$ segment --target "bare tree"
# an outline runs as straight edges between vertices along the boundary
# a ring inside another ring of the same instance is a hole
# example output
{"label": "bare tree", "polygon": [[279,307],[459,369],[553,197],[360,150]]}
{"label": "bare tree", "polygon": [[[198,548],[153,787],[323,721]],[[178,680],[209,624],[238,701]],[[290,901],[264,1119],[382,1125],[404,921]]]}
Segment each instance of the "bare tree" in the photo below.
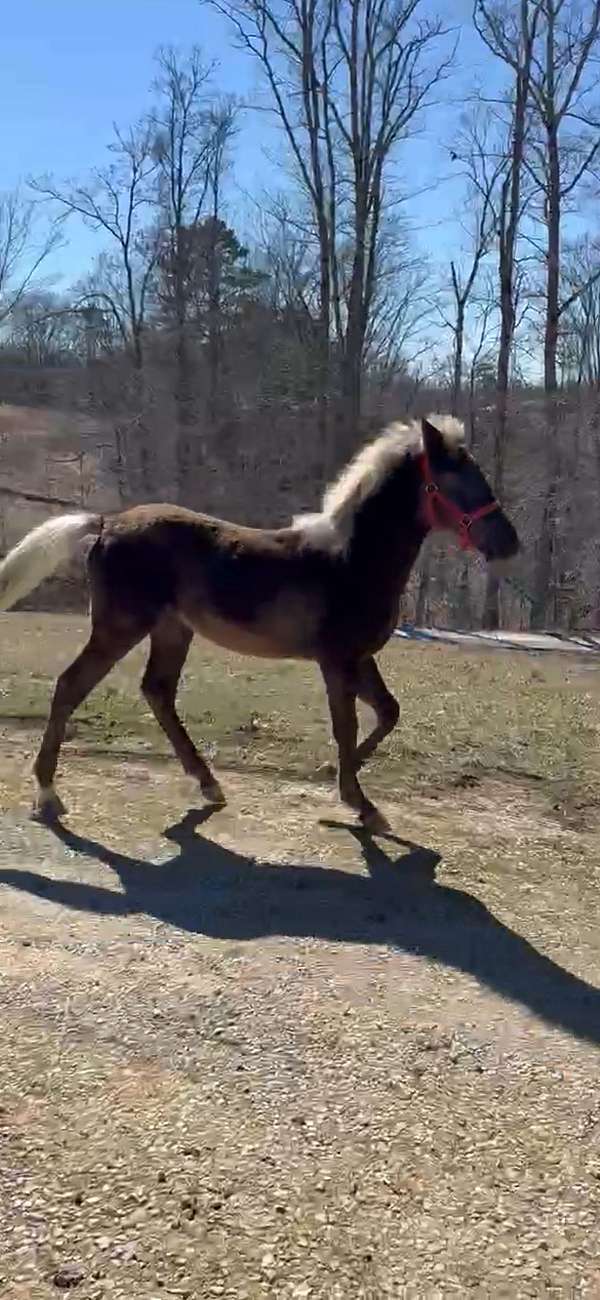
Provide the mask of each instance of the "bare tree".
{"label": "bare tree", "polygon": [[159,180],[159,193],[164,225],[175,241],[178,230],[196,224],[204,213],[209,187],[213,147],[212,112],[208,95],[212,68],[204,63],[201,51],[197,46],[184,58],[180,58],[174,48],[168,47],[160,50],[157,56],[158,73],[153,83],[159,100],[149,116]]}
{"label": "bare tree", "polygon": [[470,247],[462,264],[456,259],[451,259],[450,276],[453,310],[452,318],[443,318],[452,335],[453,367],[451,396],[452,412],[456,415],[460,409],[463,379],[466,313],[483,263],[497,239],[503,180],[507,169],[506,153],[497,139],[492,141],[492,132],[498,134],[489,114],[478,112],[466,124],[461,137],[451,150],[452,159],[461,163],[466,181],[464,201],[471,216],[466,230]]}
{"label": "bare tree", "polygon": [[360,412],[363,362],[377,275],[378,239],[386,201],[386,181],[396,146],[410,128],[448,67],[450,56],[431,58],[444,29],[440,21],[419,17],[419,0],[382,1],[360,0],[215,0],[215,7],[230,18],[242,45],[259,60],[292,156],[295,173],[310,204],[319,254],[319,297],[321,420],[324,434],[327,427],[327,398],[331,384],[331,337],[334,332],[340,357],[344,418],[350,430],[356,425]]}
{"label": "bare tree", "polygon": [[465,428],[467,445],[475,452],[479,439],[479,430],[477,400],[477,394],[485,390],[494,391],[496,386],[496,366],[499,332],[497,282],[490,267],[473,303],[473,320],[471,330],[471,344],[466,364],[468,382],[466,406],[468,414]]}
{"label": "bare tree", "polygon": [[212,426],[217,422],[224,352],[222,342],[223,259],[221,253],[225,243],[223,234],[227,229],[222,219],[222,196],[223,182],[228,163],[229,146],[236,130],[235,110],[231,102],[226,100],[212,107],[210,119],[212,142],[211,166],[209,172],[210,216],[205,228],[208,235],[207,261],[208,277],[208,415]]}
{"label": "bare tree", "polygon": [[93,295],[105,301],[113,312],[124,342],[131,355],[135,368],[140,372],[143,364],[143,341],[148,293],[158,254],[158,240],[148,229],[153,180],[156,170],[156,161],[152,152],[152,136],[146,125],[123,133],[115,127],[115,138],[109,149],[114,159],[107,167],[94,169],[88,181],[59,186],[49,176],[35,181],[32,186],[38,193],[55,204],[64,218],[78,215],[93,229],[110,237],[112,248],[105,254],[98,269],[106,273],[106,286],[93,290]]}
{"label": "bare tree", "polygon": [[269,299],[274,310],[291,316],[302,338],[306,339],[306,329],[311,335],[319,312],[319,268],[311,236],[310,219],[305,223],[297,212],[293,212],[289,196],[284,194],[267,200],[261,211],[257,241],[260,258],[268,277]]}
{"label": "bare tree", "polygon": [[[487,385],[495,388],[496,372],[495,360],[498,343],[498,300],[497,285],[493,276],[489,272],[473,303],[472,341],[467,365],[468,385],[466,401],[467,415],[465,423],[466,442],[469,448],[475,453],[479,437],[479,426],[477,404],[478,393]],[[458,575],[449,596],[449,603],[454,625],[460,628],[470,628],[475,620],[471,596],[470,582],[472,571],[472,562],[466,555],[460,563]]]}
{"label": "bare tree", "polygon": [[[508,95],[511,108],[508,150],[508,167],[502,184],[498,226],[500,322],[500,338],[498,356],[493,480],[496,493],[501,496],[503,491],[507,430],[507,410],[511,357],[515,336],[517,304],[517,245],[523,212],[522,187],[529,102],[535,43],[543,0],[521,0],[517,11],[513,5],[489,4],[487,0],[475,0],[473,15],[475,25],[481,37],[492,53],[504,63],[510,72],[512,84]],[[499,623],[499,585],[496,577],[490,571],[487,583],[483,625],[495,629]]]}
{"label": "bare tree", "polygon": [[78,284],[79,304],[102,311],[109,327],[106,331],[106,341],[112,338],[114,346],[122,349],[132,360],[140,392],[145,355],[144,343],[147,334],[149,301],[157,262],[156,237],[153,231],[148,236],[142,232],[128,255],[128,267],[120,253],[108,249],[99,253],[89,273]]}
{"label": "bare tree", "polygon": [[256,236],[256,264],[265,273],[260,296],[265,308],[260,327],[261,339],[256,341],[265,359],[266,391],[288,397],[295,401],[318,403],[321,396],[322,362],[319,311],[319,260],[312,236],[310,217],[294,206],[292,196],[287,193],[266,198],[262,205]]}
{"label": "bare tree", "polygon": [[42,368],[63,362],[67,358],[78,358],[81,332],[70,301],[62,298],[49,290],[29,290],[23,294],[18,303],[14,305],[8,322],[8,347],[24,358],[28,365]]}
{"label": "bare tree", "polygon": [[37,273],[48,256],[57,246],[60,241],[60,233],[53,226],[38,239],[36,224],[36,211],[34,202],[25,200],[18,189],[0,194],[0,324],[8,318],[29,290]]}
{"label": "bare tree", "polygon": [[600,105],[594,101],[597,85],[596,56],[600,46],[600,0],[589,0],[583,5],[577,0],[543,0],[539,7],[540,23],[531,69],[530,90],[535,112],[534,120],[540,129],[533,138],[528,158],[528,168],[543,198],[543,218],[546,231],[545,280],[544,381],[546,393],[557,390],[557,353],[561,316],[570,304],[567,300],[561,303],[561,257],[562,223],[565,207],[572,203],[600,153]]}
{"label": "bare tree", "polygon": [[600,247],[597,241],[585,237],[568,250],[563,269],[563,282],[567,293],[566,306],[563,311],[559,353],[563,384],[586,385],[596,390],[600,389]]}
{"label": "bare tree", "polygon": [[36,191],[57,207],[64,220],[77,216],[110,242],[97,259],[93,274],[82,288],[87,305],[106,309],[115,323],[126,355],[131,360],[131,370],[123,388],[121,401],[128,407],[134,434],[131,439],[130,465],[139,477],[142,492],[147,496],[155,491],[154,449],[147,421],[148,399],[144,369],[144,346],[150,290],[159,252],[158,233],[151,225],[153,188],[157,164],[152,151],[152,137],[145,123],[124,132],[115,127],[114,139],[109,149],[112,159],[107,166],[93,169],[88,181],[59,185],[48,176],[32,183]]}
{"label": "bare tree", "polygon": [[[214,103],[209,99],[212,68],[204,62],[200,49],[195,46],[187,56],[181,58],[173,48],[163,48],[157,56],[158,72],[154,85],[158,99],[149,119],[158,179],[157,198],[161,231],[162,308],[175,327],[176,399],[178,418],[177,471],[181,491],[186,488],[191,458],[192,429],[195,423],[192,365],[190,350],[190,284],[192,277],[189,259],[194,246],[193,231],[209,213],[218,221],[220,214],[222,184],[228,149],[235,128],[235,112],[231,102]],[[217,276],[213,275],[212,308],[208,343],[209,409],[214,418],[218,385],[220,361]],[[216,265],[216,246],[212,261]]]}
{"label": "bare tree", "polygon": [[392,212],[382,222],[378,241],[377,267],[369,320],[365,334],[363,356],[370,387],[388,388],[399,374],[405,374],[414,367],[430,347],[426,335],[432,321],[430,286],[431,274],[428,262],[414,247],[406,224]]}
{"label": "bare tree", "polygon": [[[561,470],[561,412],[555,400],[558,384],[557,360],[562,319],[586,287],[584,283],[561,299],[562,279],[563,217],[568,205],[572,204],[600,153],[600,106],[595,100],[597,78],[594,74],[600,42],[600,0],[590,0],[582,6],[577,0],[541,0],[541,28],[532,63],[531,94],[537,133],[533,140],[527,167],[543,199],[543,221],[546,233],[545,264],[544,388],[547,396],[548,476],[537,548],[532,625],[538,628],[544,624],[552,585],[556,592],[561,584],[561,549],[557,537]],[[600,277],[600,266],[592,274],[590,284]]]}

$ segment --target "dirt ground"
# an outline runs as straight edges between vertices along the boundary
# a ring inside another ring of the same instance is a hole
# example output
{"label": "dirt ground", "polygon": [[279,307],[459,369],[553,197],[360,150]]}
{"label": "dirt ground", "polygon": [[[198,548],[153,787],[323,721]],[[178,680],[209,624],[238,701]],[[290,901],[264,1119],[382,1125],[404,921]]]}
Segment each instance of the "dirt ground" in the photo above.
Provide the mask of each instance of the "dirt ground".
{"label": "dirt ground", "polygon": [[375,841],[358,832],[340,808],[325,765],[331,756],[319,692],[308,669],[271,669],[196,652],[183,696],[185,711],[212,750],[230,802],[209,815],[171,761],[132,691],[140,660],[135,657],[71,730],[59,786],[70,812],[54,832],[28,820],[28,774],[52,678],[83,636],[84,621],[13,615],[0,620],[0,793],[3,812],[0,844],[0,1296],[5,1300],[46,1300],[69,1288],[80,1300],[160,1300],[164,1297],[332,1297],[600,1297],[600,971],[599,672],[549,661],[394,646],[385,657],[386,671],[404,706],[398,734],[365,771],[365,787],[382,802],[395,836]]}

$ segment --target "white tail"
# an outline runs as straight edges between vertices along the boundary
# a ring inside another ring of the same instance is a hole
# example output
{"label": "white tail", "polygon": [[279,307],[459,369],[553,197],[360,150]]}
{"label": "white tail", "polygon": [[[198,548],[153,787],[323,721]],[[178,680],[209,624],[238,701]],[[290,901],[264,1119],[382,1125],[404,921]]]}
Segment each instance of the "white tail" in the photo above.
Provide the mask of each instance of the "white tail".
{"label": "white tail", "polygon": [[73,556],[80,541],[86,536],[100,534],[103,519],[99,516],[87,513],[78,513],[49,519],[33,530],[11,551],[0,564],[0,611],[9,609]]}

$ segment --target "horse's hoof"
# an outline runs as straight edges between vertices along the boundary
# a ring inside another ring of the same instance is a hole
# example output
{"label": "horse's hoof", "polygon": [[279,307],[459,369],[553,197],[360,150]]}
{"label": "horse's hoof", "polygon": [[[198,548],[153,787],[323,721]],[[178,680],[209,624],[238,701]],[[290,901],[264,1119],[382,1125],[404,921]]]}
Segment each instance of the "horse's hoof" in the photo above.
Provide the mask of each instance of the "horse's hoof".
{"label": "horse's hoof", "polygon": [[377,808],[373,807],[364,811],[360,816],[360,820],[365,829],[371,834],[376,835],[385,835],[391,833],[391,827],[385,816]]}
{"label": "horse's hoof", "polygon": [[201,786],[202,792],[207,802],[216,807],[224,806],[226,803],[226,796],[219,782],[214,780],[209,783]]}
{"label": "horse's hoof", "polygon": [[31,819],[44,824],[51,824],[59,820],[67,811],[65,806],[56,792],[52,789],[40,789],[36,795],[31,813]]}

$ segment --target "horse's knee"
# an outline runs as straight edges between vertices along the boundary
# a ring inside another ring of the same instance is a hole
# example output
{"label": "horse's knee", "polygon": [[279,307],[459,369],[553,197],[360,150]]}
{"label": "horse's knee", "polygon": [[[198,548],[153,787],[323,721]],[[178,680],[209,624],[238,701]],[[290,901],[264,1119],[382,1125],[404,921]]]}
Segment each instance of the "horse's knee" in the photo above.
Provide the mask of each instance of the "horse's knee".
{"label": "horse's knee", "polygon": [[380,717],[381,721],[389,731],[396,727],[400,717],[400,706],[397,700],[390,694],[386,699],[380,711]]}

